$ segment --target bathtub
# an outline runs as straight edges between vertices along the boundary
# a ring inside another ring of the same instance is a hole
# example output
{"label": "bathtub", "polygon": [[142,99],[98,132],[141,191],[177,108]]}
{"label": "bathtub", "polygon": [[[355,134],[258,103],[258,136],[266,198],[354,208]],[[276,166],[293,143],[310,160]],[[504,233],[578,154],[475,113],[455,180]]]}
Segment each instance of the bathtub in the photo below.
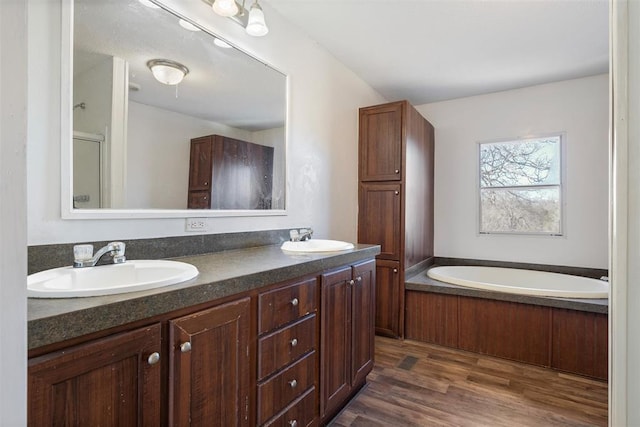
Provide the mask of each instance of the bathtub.
{"label": "bathtub", "polygon": [[441,266],[429,269],[427,273],[430,278],[448,283],[473,288],[517,294],[540,296],[572,298],[608,298],[609,285],[606,281],[584,277],[540,271],[509,268],[474,266]]}

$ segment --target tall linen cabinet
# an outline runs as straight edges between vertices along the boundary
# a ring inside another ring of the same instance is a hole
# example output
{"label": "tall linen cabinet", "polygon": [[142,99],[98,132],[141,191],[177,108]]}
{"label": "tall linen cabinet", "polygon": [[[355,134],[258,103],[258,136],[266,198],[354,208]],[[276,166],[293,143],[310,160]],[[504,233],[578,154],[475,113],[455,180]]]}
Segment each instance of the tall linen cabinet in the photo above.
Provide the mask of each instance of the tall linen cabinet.
{"label": "tall linen cabinet", "polygon": [[394,337],[404,337],[404,283],[406,270],[426,265],[433,256],[434,198],[434,127],[405,100],[359,109],[359,191],[358,242],[382,245],[376,264],[376,308],[375,325],[377,334]]}

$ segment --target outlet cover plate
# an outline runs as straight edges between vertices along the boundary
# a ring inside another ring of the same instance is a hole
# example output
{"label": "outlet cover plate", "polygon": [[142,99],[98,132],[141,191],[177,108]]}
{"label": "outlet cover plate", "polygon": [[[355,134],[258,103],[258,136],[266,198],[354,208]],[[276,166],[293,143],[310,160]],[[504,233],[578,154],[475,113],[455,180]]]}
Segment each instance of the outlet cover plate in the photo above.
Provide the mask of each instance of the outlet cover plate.
{"label": "outlet cover plate", "polygon": [[204,232],[208,231],[208,222],[207,218],[186,218],[185,227],[185,231],[190,232]]}

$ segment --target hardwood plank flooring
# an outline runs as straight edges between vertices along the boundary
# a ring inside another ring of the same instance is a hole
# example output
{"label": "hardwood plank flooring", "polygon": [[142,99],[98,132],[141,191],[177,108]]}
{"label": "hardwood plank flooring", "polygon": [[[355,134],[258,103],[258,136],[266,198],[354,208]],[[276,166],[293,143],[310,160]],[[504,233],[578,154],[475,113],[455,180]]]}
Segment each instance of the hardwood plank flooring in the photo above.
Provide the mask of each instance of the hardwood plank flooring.
{"label": "hardwood plank flooring", "polygon": [[608,383],[538,367],[414,341],[376,337],[376,360],[374,369],[368,378],[368,385],[330,425],[335,427],[386,426],[503,426],[508,427],[607,426],[608,394]]}

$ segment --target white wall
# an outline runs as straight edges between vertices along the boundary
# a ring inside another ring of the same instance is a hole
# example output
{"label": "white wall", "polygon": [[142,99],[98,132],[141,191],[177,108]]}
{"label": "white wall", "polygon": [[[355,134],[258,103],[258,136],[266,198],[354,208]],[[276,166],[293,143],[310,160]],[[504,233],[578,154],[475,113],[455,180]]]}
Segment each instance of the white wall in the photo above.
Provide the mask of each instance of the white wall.
{"label": "white wall", "polygon": [[[245,50],[289,75],[289,107],[287,195],[288,216],[229,218],[211,218],[209,222],[210,232],[217,233],[282,228],[311,225],[319,236],[355,241],[357,214],[357,111],[358,107],[385,102],[383,98],[298,29],[289,24],[267,5],[263,5],[271,31],[266,38],[249,37],[241,27],[229,20],[215,15],[205,3],[199,0],[166,0],[167,4]],[[30,0],[33,11],[30,15],[29,50],[48,54],[35,56],[29,62],[29,84],[34,88],[29,104],[28,192],[29,196],[28,237],[30,245],[50,243],[171,236],[184,234],[184,219],[106,220],[61,220],[60,215],[60,166],[57,160],[60,155],[60,46],[60,10],[57,1]]]}
{"label": "white wall", "polygon": [[[435,126],[435,256],[510,261],[601,268],[608,267],[608,75],[600,75],[591,77],[418,106],[417,110]],[[478,142],[545,134],[553,132],[566,132],[564,152],[565,172],[564,237],[555,237],[478,234]]]}
{"label": "white wall", "polygon": [[26,319],[27,315],[26,298],[27,232],[26,213],[26,134],[27,82],[25,78],[27,67],[27,6],[24,1],[0,2],[0,341],[3,345],[0,355],[0,426],[17,427],[26,425],[26,408],[27,336]]}

